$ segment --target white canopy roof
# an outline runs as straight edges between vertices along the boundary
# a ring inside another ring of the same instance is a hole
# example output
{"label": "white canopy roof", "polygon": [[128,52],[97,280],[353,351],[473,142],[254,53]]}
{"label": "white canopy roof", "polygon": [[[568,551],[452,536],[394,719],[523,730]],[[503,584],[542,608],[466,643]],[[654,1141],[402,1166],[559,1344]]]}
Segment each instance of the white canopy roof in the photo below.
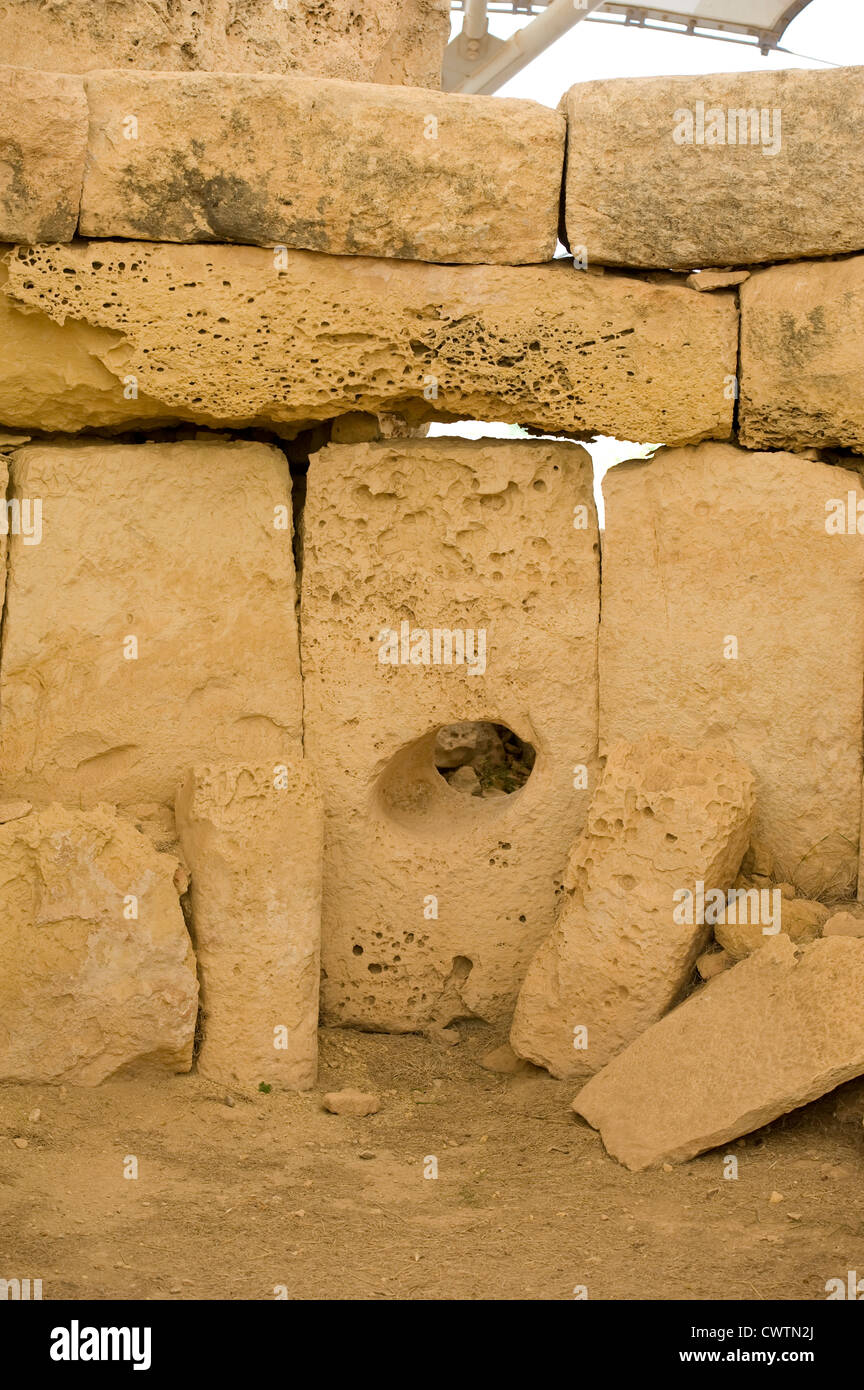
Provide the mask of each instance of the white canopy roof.
{"label": "white canopy roof", "polygon": [[615,14],[629,17],[636,22],[648,21],[684,24],[688,27],[743,34],[755,37],[772,46],[779,42],[787,26],[806,6],[811,0],[672,0],[671,4],[620,3],[608,2],[603,4],[593,17],[600,18],[605,14]]}

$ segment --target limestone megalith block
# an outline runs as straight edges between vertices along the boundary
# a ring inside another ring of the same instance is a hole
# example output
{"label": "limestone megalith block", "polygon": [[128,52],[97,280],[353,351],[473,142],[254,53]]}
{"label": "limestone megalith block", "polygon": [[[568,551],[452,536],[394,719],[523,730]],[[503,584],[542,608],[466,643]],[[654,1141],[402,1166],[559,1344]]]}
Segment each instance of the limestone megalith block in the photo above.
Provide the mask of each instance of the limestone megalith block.
{"label": "limestone megalith block", "polygon": [[178,897],[179,864],[106,804],[84,811],[55,805],[0,826],[0,1081],[67,1082],[93,1086],[120,1069],[156,1068],[170,1072],[188,1071],[191,1064],[198,996],[194,956]]}
{"label": "limestone megalith block", "polygon": [[[6,292],[15,306],[92,329],[91,351],[111,371],[175,415],[232,424],[307,424],[353,411],[402,414],[410,423],[471,417],[529,425],[555,433],[599,433],[639,442],[693,443],[705,438],[728,438],[732,430],[738,332],[738,313],[732,296],[699,294],[680,285],[645,283],[633,277],[585,274],[563,259],[543,266],[451,266],[237,246],[179,245],[113,241],[18,249],[8,259]],[[38,429],[44,394],[35,383],[32,420],[22,411],[16,426]]]}
{"label": "limestone megalith block", "polygon": [[566,229],[569,246],[585,246],[589,261],[622,266],[691,270],[832,255],[864,249],[864,67],[850,67],[827,71],[792,70],[628,78],[580,83],[570,88],[561,104],[567,118]]}
{"label": "limestone megalith block", "polygon": [[740,441],[749,448],[845,448],[864,453],[864,392],[861,385],[861,363],[864,352],[864,255],[841,260],[771,267],[754,273],[741,292],[741,372]]}
{"label": "limestone megalith block", "polygon": [[[290,76],[111,72],[86,77],[90,130],[81,215],[81,236],[183,242],[235,242],[306,249],[334,254],[393,257],[431,262],[523,264],[550,261],[556,248],[565,127],[563,116],[535,102]],[[123,138],[132,112],[136,138]]]}
{"label": "limestone megalith block", "polygon": [[300,761],[277,767],[245,763],[208,765],[190,770],[177,796],[176,821],[184,856],[191,875],[190,895],[193,931],[201,981],[202,1036],[196,1067],[202,1075],[225,1084],[255,1087],[261,1083],[297,1090],[309,1089],[316,1079],[320,952],[322,850],[323,823],[320,793],[308,764]]}
{"label": "limestone megalith block", "polygon": [[0,0],[0,24],[7,61],[29,68],[84,72],[95,69],[202,70],[230,73],[303,71],[321,77],[439,87],[444,49],[449,36],[449,10],[445,0],[328,0],[326,6],[298,0],[242,0],[242,4],[203,3],[199,0],[117,0],[67,0],[46,7],[42,0]]}
{"label": "limestone megalith block", "polygon": [[796,947],[786,935],[778,935],[744,961],[716,977],[643,1034],[587,1083],[572,1104],[599,1131],[609,1154],[634,1171],[668,1161],[682,1161],[748,1133],[864,1073],[864,940],[839,936]]}
{"label": "limestone megalith block", "polygon": [[[322,1004],[326,1021],[389,1031],[411,1031],[460,1017],[507,1018],[532,953],[553,925],[556,894],[570,845],[584,820],[595,763],[598,545],[590,458],[579,446],[560,442],[434,438],[329,447],[311,459],[303,527],[304,571],[301,612],[306,748],[321,778],[325,815]],[[485,726],[472,751],[463,731],[435,761],[438,730],[468,723],[495,726],[499,749],[529,744],[537,756],[529,775],[506,766],[486,777],[492,737]],[[457,744],[474,763],[452,768]]]}
{"label": "limestone megalith block", "polygon": [[854,895],[859,841],[864,660],[864,541],[858,534],[838,534],[834,519],[838,505],[860,507],[864,494],[857,472],[786,453],[751,453],[721,444],[659,452],[652,460],[615,466],[605,476],[606,525],[603,558],[603,610],[600,634],[600,748],[656,730],[694,746],[706,741],[723,746],[749,766],[757,778],[754,836],[773,857],[776,879],[792,882],[804,895],[840,900]]}
{"label": "limestone megalith block", "polygon": [[0,679],[0,793],[5,801],[21,796],[38,805],[57,798],[86,806],[105,799],[126,807],[143,802],[170,805],[187,766],[213,755],[283,763],[300,747],[301,697],[296,625],[289,469],[282,451],[267,445],[213,439],[163,444],[115,444],[105,440],[27,445],[13,452],[11,468],[14,495],[33,508],[29,535],[12,533]]}
{"label": "limestone megalith block", "polygon": [[672,1007],[688,983],[712,932],[701,913],[686,910],[688,892],[695,903],[698,883],[725,893],[734,879],[748,844],[753,804],[753,776],[742,763],[715,749],[688,749],[662,736],[650,735],[632,744],[621,742],[611,748],[590,807],[587,822],[569,860],[557,923],[531,962],[517,1002],[510,1037],[515,1052],[561,1078],[591,1076]]}
{"label": "limestone megalith block", "polygon": [[77,227],[83,179],[88,126],[87,103],[81,78],[0,65],[0,242],[64,242],[72,239]]}

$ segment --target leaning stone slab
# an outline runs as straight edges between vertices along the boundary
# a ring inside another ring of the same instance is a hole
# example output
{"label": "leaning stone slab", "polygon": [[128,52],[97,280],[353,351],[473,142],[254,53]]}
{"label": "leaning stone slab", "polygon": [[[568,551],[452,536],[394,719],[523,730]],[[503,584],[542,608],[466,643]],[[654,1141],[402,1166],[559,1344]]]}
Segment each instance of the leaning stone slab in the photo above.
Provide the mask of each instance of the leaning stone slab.
{"label": "leaning stone slab", "polygon": [[699,882],[724,892],[734,878],[748,843],[753,801],[753,777],[745,765],[714,749],[689,749],[660,736],[648,736],[633,744],[617,743],[610,751],[583,830],[570,856],[557,923],[531,962],[516,1005],[510,1039],[517,1054],[563,1078],[591,1076],[673,1006],[685,988],[712,932],[703,915],[686,908],[695,902]]}
{"label": "leaning stone slab", "polygon": [[825,256],[864,249],[864,68],[853,67],[827,71],[792,70],[606,80],[574,85],[561,101],[569,124],[566,187],[566,231],[569,245],[585,247],[589,260],[612,265],[689,270]]}
{"label": "leaning stone slab", "polygon": [[[353,411],[403,414],[409,423],[470,417],[527,424],[551,432],[588,435],[595,432],[638,441],[688,442],[731,434],[739,320],[733,296],[698,295],[683,286],[647,284],[626,276],[596,276],[575,272],[568,261],[528,267],[451,266],[241,247],[157,245],[125,241],[17,250],[8,261],[7,293],[17,309],[38,309],[59,324],[87,325],[103,338],[90,349],[110,371],[174,415],[233,423],[309,423]],[[37,428],[45,403],[38,383],[33,386],[33,420],[19,407],[17,426]]]}
{"label": "leaning stone slab", "polygon": [[172,856],[157,852],[149,839],[107,805],[84,811],[55,806],[0,825],[0,1080],[94,1085],[120,1070],[151,1068],[171,1072],[188,1071],[192,1060],[198,993],[194,956],[178,898],[179,864]]}
{"label": "leaning stone slab", "polygon": [[565,129],[564,117],[534,102],[299,77],[125,72],[101,72],[86,77],[91,128],[80,227],[82,236],[143,238],[152,241],[243,243],[298,248],[337,254],[392,257],[430,262],[523,264],[550,261],[556,247]]}
{"label": "leaning stone slab", "polygon": [[76,231],[83,179],[88,125],[87,104],[81,79],[63,74],[31,71],[21,68],[0,65],[0,242],[63,242],[71,240]]}
{"label": "leaning stone slab", "polygon": [[668,1162],[682,1161],[755,1130],[864,1072],[864,940],[836,937],[797,947],[783,934],[699,990],[620,1053],[578,1093],[572,1107],[599,1131],[609,1153],[633,1171]]}
{"label": "leaning stone slab", "polygon": [[0,799],[27,799],[38,806],[56,798],[86,806],[105,799],[126,807],[142,802],[171,805],[187,766],[219,752],[220,756],[284,762],[300,747],[301,698],[291,531],[291,486],[287,459],[271,445],[213,439],[161,444],[120,444],[92,440],[23,446],[12,454],[13,497],[20,499],[20,527],[12,532],[0,678]]}
{"label": "leaning stone slab", "polygon": [[756,272],[741,289],[741,391],[739,424],[741,443],[750,448],[842,447],[864,454],[864,392],[861,387],[861,364],[864,353],[864,255],[844,260],[774,267]]}
{"label": "leaning stone slab", "polygon": [[[529,959],[553,924],[556,892],[569,847],[584,822],[596,747],[596,644],[599,594],[598,543],[590,459],[579,446],[562,442],[437,439],[331,446],[311,458],[303,530],[302,631],[306,749],[321,778],[327,818],[322,956],[322,1005],[327,1022],[397,1032],[415,1031],[463,1017],[508,1019]],[[508,793],[502,777],[485,785],[467,765],[459,769],[472,785],[461,791],[436,768],[451,772],[453,747],[436,756],[438,730],[468,722],[504,726],[537,750],[533,771]]]}
{"label": "leaning stone slab", "polygon": [[184,856],[190,870],[192,922],[202,986],[203,1036],[197,1063],[200,1074],[225,1084],[255,1087],[262,1082],[300,1091],[314,1085],[316,1075],[320,944],[321,869],[323,824],[321,800],[308,764],[299,762],[288,765],[217,764],[191,769],[177,796],[176,821]]}
{"label": "leaning stone slab", "polygon": [[606,525],[603,559],[603,617],[600,630],[600,748],[656,730],[695,746],[708,740],[742,759],[756,774],[754,837],[772,854],[776,879],[792,882],[805,897],[854,897],[859,842],[864,661],[864,557],[861,536],[828,532],[832,501],[864,505],[864,489],[856,472],[787,453],[751,453],[723,444],[660,452],[652,459],[615,466],[605,475]]}

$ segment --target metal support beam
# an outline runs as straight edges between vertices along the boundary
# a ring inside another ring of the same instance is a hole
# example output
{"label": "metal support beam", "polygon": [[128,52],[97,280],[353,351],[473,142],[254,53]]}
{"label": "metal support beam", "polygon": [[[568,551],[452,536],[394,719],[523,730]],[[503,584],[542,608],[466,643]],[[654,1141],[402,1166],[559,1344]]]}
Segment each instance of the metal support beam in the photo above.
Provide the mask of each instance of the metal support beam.
{"label": "metal support beam", "polygon": [[559,37],[601,7],[605,0],[553,0],[544,11],[506,41],[489,35],[485,0],[465,0],[465,19],[462,32],[447,47],[443,72],[444,90],[491,95]]}

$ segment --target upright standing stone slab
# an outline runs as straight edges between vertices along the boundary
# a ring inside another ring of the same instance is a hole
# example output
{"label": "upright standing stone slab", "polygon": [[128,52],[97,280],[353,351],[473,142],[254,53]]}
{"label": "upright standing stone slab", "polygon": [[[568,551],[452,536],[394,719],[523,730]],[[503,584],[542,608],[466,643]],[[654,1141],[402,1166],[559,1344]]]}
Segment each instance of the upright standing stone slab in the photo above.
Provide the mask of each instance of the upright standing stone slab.
{"label": "upright standing stone slab", "polygon": [[653,460],[615,466],[605,475],[606,525],[603,564],[603,613],[600,634],[600,748],[656,730],[694,746],[705,741],[723,745],[756,773],[755,836],[773,856],[775,873],[810,896],[851,897],[857,874],[862,753],[862,688],[864,684],[864,536],[831,530],[832,503],[860,505],[864,495],[857,473],[786,453],[748,453],[727,445],[703,445],[696,449],[661,451]]}
{"label": "upright standing stone slab", "polygon": [[83,180],[88,126],[87,103],[81,78],[61,74],[31,71],[21,68],[0,65],[0,242],[63,242],[71,240],[76,231]]}
{"label": "upright standing stone slab", "polygon": [[[552,927],[556,894],[570,844],[585,818],[595,751],[598,552],[590,459],[578,446],[563,443],[437,439],[329,447],[311,460],[305,513],[302,615],[306,748],[320,774],[326,815],[322,1001],[327,1022],[406,1032],[462,1016],[507,1017],[532,952]],[[436,769],[434,745],[440,728],[473,720],[503,725],[536,749],[536,764],[521,789],[478,797],[455,789]]]}
{"label": "upright standing stone slab", "polygon": [[209,440],[167,444],[118,445],[105,440],[24,446],[11,458],[14,494],[42,505],[39,543],[12,535],[0,689],[1,799],[24,797],[37,805],[56,798],[87,806],[103,799],[118,804],[173,803],[176,788],[190,763],[217,755],[285,762],[300,750],[301,699],[291,532],[290,476],[284,454],[268,445]]}
{"label": "upright standing stone slab", "polygon": [[[434,262],[533,263],[551,260],[556,245],[565,130],[563,117],[536,103],[313,78],[275,76],[108,72],[86,78],[91,127],[81,217],[81,235],[189,242],[206,241],[278,245],[338,254],[382,256]],[[130,118],[135,120],[133,140],[127,134]]]}
{"label": "upright standing stone slab", "polygon": [[202,984],[203,1038],[198,1058],[200,1074],[222,1083],[254,1087],[263,1082],[301,1091],[314,1085],[316,1075],[319,982],[322,834],[321,800],[308,764],[300,762],[279,767],[244,764],[212,765],[191,770],[178,795],[176,814],[179,836],[191,874],[192,923]]}
{"label": "upright standing stone slab", "polygon": [[794,70],[602,80],[574,85],[561,101],[567,118],[566,229],[569,246],[585,246],[590,261],[636,267],[690,270],[831,255],[864,249],[864,68],[851,67],[828,71]]}

